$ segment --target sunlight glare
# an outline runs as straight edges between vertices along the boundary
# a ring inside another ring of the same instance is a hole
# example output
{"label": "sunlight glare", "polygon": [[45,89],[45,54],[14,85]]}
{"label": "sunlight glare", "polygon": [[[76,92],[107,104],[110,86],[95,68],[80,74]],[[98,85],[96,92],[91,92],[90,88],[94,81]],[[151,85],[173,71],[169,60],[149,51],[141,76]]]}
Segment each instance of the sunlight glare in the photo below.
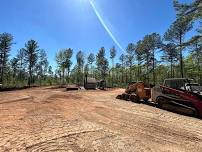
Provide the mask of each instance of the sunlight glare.
{"label": "sunlight glare", "polygon": [[86,5],[88,2],[88,0],[77,0],[80,6],[81,5]]}

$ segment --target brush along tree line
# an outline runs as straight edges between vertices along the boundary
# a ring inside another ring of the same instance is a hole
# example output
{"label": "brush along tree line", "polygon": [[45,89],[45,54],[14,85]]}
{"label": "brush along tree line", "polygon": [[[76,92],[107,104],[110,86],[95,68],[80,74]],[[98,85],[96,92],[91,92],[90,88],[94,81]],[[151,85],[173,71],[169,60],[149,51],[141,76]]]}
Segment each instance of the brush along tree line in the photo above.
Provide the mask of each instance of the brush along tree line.
{"label": "brush along tree line", "polygon": [[[48,61],[46,51],[40,48],[36,40],[30,40],[26,42],[24,47],[18,51],[17,55],[11,59],[9,57],[14,43],[14,39],[12,35],[8,33],[4,33],[0,34],[0,84],[3,84],[3,87],[41,85],[64,84],[75,83],[82,84],[85,75],[95,78],[99,80],[103,79],[107,81],[108,86],[116,87],[117,86],[123,86],[132,81],[143,81],[154,84],[160,84],[165,78],[174,77],[186,77],[193,78],[197,81],[202,84],[202,4],[201,0],[196,0],[188,4],[184,3],[182,4],[176,0],[172,1],[176,10],[176,20],[172,23],[167,31],[162,36],[157,33],[154,33],[146,35],[142,39],[135,43],[128,44],[124,53],[118,56],[115,46],[113,47],[107,52],[110,56],[109,60],[106,56],[106,51],[104,47],[100,48],[97,54],[90,53],[88,56],[82,51],[78,51],[76,55],[76,63],[73,67],[72,57],[74,52],[71,48],[58,51],[56,55],[56,62],[58,66],[54,72]],[[189,31],[195,31],[191,38],[185,41],[185,37]],[[120,60],[115,60],[116,56]]]}

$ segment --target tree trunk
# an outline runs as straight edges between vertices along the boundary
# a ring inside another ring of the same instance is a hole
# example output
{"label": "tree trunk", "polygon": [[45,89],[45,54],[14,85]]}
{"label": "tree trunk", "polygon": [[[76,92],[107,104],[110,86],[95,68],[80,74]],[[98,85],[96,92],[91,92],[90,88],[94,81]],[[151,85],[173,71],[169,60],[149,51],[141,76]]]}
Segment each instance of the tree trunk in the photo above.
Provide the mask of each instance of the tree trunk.
{"label": "tree trunk", "polygon": [[138,61],[138,81],[141,81],[140,76],[140,72],[141,68],[140,70],[141,67],[140,66],[141,64],[139,60]]}
{"label": "tree trunk", "polygon": [[122,85],[124,81],[124,66],[122,61]]}
{"label": "tree trunk", "polygon": [[29,75],[28,86],[31,87],[32,76],[31,67],[30,65],[29,68]]}
{"label": "tree trunk", "polygon": [[65,69],[63,67],[62,72],[63,81],[62,79],[63,82],[62,82],[64,86],[64,78],[65,80],[64,76],[65,78],[64,74],[65,76],[64,72],[65,74]]}
{"label": "tree trunk", "polygon": [[150,83],[149,72],[149,57],[147,55],[147,64],[146,65],[147,69],[147,73],[146,78],[148,82],[148,85]]}
{"label": "tree trunk", "polygon": [[175,77],[175,72],[176,74],[175,69],[175,64],[173,62],[173,77]]}
{"label": "tree trunk", "polygon": [[130,78],[129,78],[131,83],[132,79],[132,65],[130,65],[130,69],[129,70],[130,74]]}
{"label": "tree trunk", "polygon": [[22,60],[20,60],[20,68],[19,77],[20,83],[22,80],[22,68],[23,64],[22,66]]}
{"label": "tree trunk", "polygon": [[3,64],[1,69],[0,73],[1,71],[0,83],[3,83]]}
{"label": "tree trunk", "polygon": [[180,67],[181,77],[184,78],[184,74],[183,65],[183,61],[182,48],[182,33],[180,36]]}
{"label": "tree trunk", "polygon": [[42,77],[40,74],[40,85],[41,87],[42,79],[41,81]]}
{"label": "tree trunk", "polygon": [[0,83],[3,83],[4,77],[4,75],[5,63],[6,65],[5,60],[6,56],[5,51],[4,49],[4,53],[2,55],[2,63],[1,72],[1,76]]}
{"label": "tree trunk", "polygon": [[125,74],[126,74],[125,81],[126,86],[128,83],[128,75],[127,70]]}
{"label": "tree trunk", "polygon": [[117,68],[116,70],[116,82],[119,86],[120,82],[119,79],[120,81],[119,77],[119,73]]}
{"label": "tree trunk", "polygon": [[69,82],[70,78],[70,70],[68,70],[68,78],[67,82],[69,85],[70,80]]}
{"label": "tree trunk", "polygon": [[153,49],[153,81],[154,85],[156,85],[156,81],[155,68],[155,53]]}
{"label": "tree trunk", "polygon": [[202,82],[201,81],[200,67],[200,52],[199,51],[197,41],[196,43],[197,57],[197,61],[198,75],[198,83]]}
{"label": "tree trunk", "polygon": [[3,55],[4,54],[0,53],[0,62],[1,60],[0,65],[0,83],[2,83],[2,75],[3,61]]}
{"label": "tree trunk", "polygon": [[173,78],[173,60],[171,58],[171,78]]}
{"label": "tree trunk", "polygon": [[91,72],[90,72],[92,77],[94,77],[92,63],[91,65]]}
{"label": "tree trunk", "polygon": [[198,64],[197,62],[198,66],[198,83],[201,83],[201,75],[200,71],[201,73],[200,66],[200,58],[198,56]]}
{"label": "tree trunk", "polygon": [[77,84],[80,85],[80,72],[81,74],[80,69],[78,69],[77,74]]}
{"label": "tree trunk", "polygon": [[113,72],[114,64],[114,60],[112,58],[112,88],[114,85],[114,76]]}

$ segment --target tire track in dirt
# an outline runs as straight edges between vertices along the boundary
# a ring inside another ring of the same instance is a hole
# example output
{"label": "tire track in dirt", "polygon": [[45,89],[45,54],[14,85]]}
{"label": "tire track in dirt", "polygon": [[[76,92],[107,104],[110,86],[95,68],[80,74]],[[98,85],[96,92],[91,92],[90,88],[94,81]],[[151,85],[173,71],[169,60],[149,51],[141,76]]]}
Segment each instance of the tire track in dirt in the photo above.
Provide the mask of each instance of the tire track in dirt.
{"label": "tire track in dirt", "polygon": [[[183,143],[179,143],[179,141],[181,141],[186,145],[187,149],[193,150],[193,148],[196,149],[202,149],[201,145],[202,143],[202,136],[200,136],[194,133],[190,134],[192,130],[188,130],[180,128],[180,133],[176,128],[172,128],[166,121],[162,122],[157,119],[158,118],[152,117],[147,117],[147,115],[141,115],[141,112],[136,111],[136,112],[132,114],[132,111],[128,112],[125,110],[120,110],[120,107],[117,111],[108,107],[96,107],[94,111],[94,116],[96,117],[91,117],[92,115],[88,117],[88,114],[84,115],[84,118],[88,120],[89,121],[100,120],[96,122],[103,125],[105,125],[109,128],[117,130],[117,129],[131,137],[135,138],[139,138],[144,141],[151,139],[151,141],[155,142],[154,144],[158,143],[162,145],[167,144],[179,146]],[[110,112],[113,111],[114,113]],[[150,148],[151,150],[151,147],[147,147]],[[197,148],[196,146],[197,143]]]}
{"label": "tire track in dirt", "polygon": [[63,150],[68,150],[79,151],[77,152],[83,151],[76,143],[76,137],[81,134],[86,134],[92,132],[97,132],[94,130],[92,131],[82,131],[77,133],[73,133],[71,134],[65,135],[51,139],[37,143],[33,145],[26,147],[26,150],[29,152],[40,151],[44,150],[48,151],[52,150],[57,151],[62,149]]}
{"label": "tire track in dirt", "polygon": [[202,151],[202,122],[197,119],[183,116],[165,111],[152,107],[146,105],[138,104],[116,100],[115,96],[123,90],[105,91],[87,91],[65,92],[63,89],[59,90],[38,88],[22,91],[13,92],[13,94],[7,93],[1,98],[5,101],[9,101],[13,98],[25,96],[32,96],[32,99],[22,100],[15,102],[0,104],[0,129],[0,151],[86,151],[91,152],[98,151],[103,151],[107,152],[116,151],[132,152],[137,151],[149,151],[153,152],[160,151]]}
{"label": "tire track in dirt", "polygon": [[6,104],[10,103],[19,102],[26,101],[31,99],[32,101],[33,97],[29,96],[24,96],[26,97],[18,97],[18,98],[7,101],[8,100],[2,100],[1,99],[0,104]]}

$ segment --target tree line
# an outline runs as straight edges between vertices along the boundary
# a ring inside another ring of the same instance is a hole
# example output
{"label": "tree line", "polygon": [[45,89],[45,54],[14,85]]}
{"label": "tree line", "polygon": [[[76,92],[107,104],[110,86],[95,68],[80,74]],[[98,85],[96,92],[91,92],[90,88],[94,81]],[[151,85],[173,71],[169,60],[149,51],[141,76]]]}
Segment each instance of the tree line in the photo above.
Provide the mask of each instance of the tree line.
{"label": "tree line", "polygon": [[[30,40],[25,44],[24,48],[20,49],[15,57],[9,60],[9,56],[13,42],[13,37],[11,34],[5,33],[0,34],[0,83],[7,86],[12,85],[41,85],[64,84],[74,83],[82,85],[85,75],[96,78],[98,80],[106,80],[109,87],[116,87],[125,86],[128,82],[137,81],[143,81],[147,83],[151,83],[155,85],[161,83],[165,78],[184,77],[194,78],[197,81],[202,84],[202,13],[202,4],[201,0],[196,0],[191,3],[180,3],[176,0],[173,1],[176,12],[176,20],[174,21],[163,35],[156,33],[147,34],[140,40],[134,43],[129,43],[122,55],[118,55],[115,47],[113,47],[107,51],[103,46],[99,49],[97,54],[91,53],[86,55],[83,50],[76,53],[76,62],[74,65],[72,61],[74,52],[71,48],[59,50],[56,54],[55,60],[56,58],[57,67],[54,71],[49,64],[45,50],[41,49],[35,40]],[[194,33],[190,39],[184,39],[191,30]],[[111,57],[108,60],[106,53]],[[115,60],[117,58],[120,60]]]}
{"label": "tree line", "polygon": [[17,55],[10,60],[9,61],[9,56],[11,51],[11,47],[14,43],[13,42],[13,37],[11,34],[7,33],[4,33],[0,34],[0,84],[2,84],[5,86],[13,86],[20,87],[28,85],[26,86],[31,86],[31,84],[35,84],[37,81],[41,86],[43,81],[48,77],[46,77],[47,73],[51,74],[52,72],[52,67],[48,65],[48,59],[45,50],[39,48],[38,43],[34,40],[30,40],[26,43],[24,47],[19,50],[18,49]]}

